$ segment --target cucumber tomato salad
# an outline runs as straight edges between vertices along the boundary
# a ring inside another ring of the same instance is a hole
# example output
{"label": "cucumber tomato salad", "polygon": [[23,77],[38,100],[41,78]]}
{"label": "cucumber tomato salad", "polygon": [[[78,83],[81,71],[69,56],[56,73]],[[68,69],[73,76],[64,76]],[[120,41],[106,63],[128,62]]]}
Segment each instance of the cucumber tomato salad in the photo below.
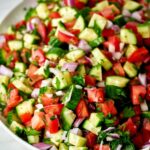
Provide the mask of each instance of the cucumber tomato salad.
{"label": "cucumber tomato salad", "polygon": [[150,148],[150,11],[149,0],[63,0],[38,0],[36,8],[25,9],[26,14],[23,20],[9,27],[6,33],[0,34],[0,111],[5,118],[10,129],[18,136],[34,146],[42,150],[50,149],[51,150],[132,150]]}

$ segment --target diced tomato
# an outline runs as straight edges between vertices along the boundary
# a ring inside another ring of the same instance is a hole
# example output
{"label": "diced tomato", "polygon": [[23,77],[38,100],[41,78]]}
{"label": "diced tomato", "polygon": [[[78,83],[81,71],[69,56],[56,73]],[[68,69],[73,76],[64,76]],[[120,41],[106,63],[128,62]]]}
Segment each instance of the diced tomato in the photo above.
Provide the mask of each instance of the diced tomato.
{"label": "diced tomato", "polygon": [[142,132],[144,144],[148,142],[149,142],[150,136],[150,131],[145,129],[144,127],[141,132]]}
{"label": "diced tomato", "polygon": [[150,47],[150,38],[144,38],[143,41],[144,41],[144,45],[148,47],[149,49]]}
{"label": "diced tomato", "polygon": [[26,21],[24,20],[19,21],[18,24],[17,22],[15,26],[16,28],[17,29],[18,29],[23,26],[26,26]]}
{"label": "diced tomato", "polygon": [[36,75],[34,74],[38,69],[38,67],[32,64],[29,66],[29,68],[27,74],[28,77],[32,80],[32,84],[34,84],[38,81],[42,80],[43,78],[44,77],[40,75]]}
{"label": "diced tomato", "polygon": [[117,114],[117,110],[114,104],[114,101],[112,100],[108,100],[110,101],[105,101],[104,103],[100,103],[96,106],[100,108],[100,109],[104,114],[106,116],[109,114],[116,115]]}
{"label": "diced tomato", "polygon": [[87,144],[86,143],[87,147],[92,148],[93,148],[93,147],[96,143],[97,136],[91,132],[89,132],[86,134]]}
{"label": "diced tomato", "polygon": [[121,64],[122,63],[116,63],[113,65],[113,69],[116,74],[120,76],[125,76],[125,72]]}
{"label": "diced tomato", "polygon": [[30,121],[31,121],[32,117],[32,114],[30,112],[26,112],[28,113],[25,113],[20,116],[19,116],[22,122],[25,124]]}
{"label": "diced tomato", "polygon": [[14,89],[16,87],[11,83],[9,83],[8,86],[8,90]]}
{"label": "diced tomato", "polygon": [[133,106],[133,107],[135,114],[136,115],[140,115],[141,113],[141,109],[140,105],[137,105]]}
{"label": "diced tomato", "polygon": [[57,104],[59,100],[59,97],[53,98],[54,97],[49,97],[45,94],[41,96],[41,100],[43,105],[46,106],[54,104]]}
{"label": "diced tomato", "polygon": [[146,58],[149,53],[147,49],[143,47],[144,48],[139,48],[134,52],[132,54],[128,59],[129,62],[135,63],[139,62],[143,62],[145,58]]}
{"label": "diced tomato", "polygon": [[88,0],[88,6],[90,7],[94,7],[97,1],[98,0]]}
{"label": "diced tomato", "polygon": [[104,89],[102,88],[92,88],[87,90],[88,97],[88,101],[91,102],[104,102]]}
{"label": "diced tomato", "polygon": [[18,61],[19,57],[17,51],[11,51],[7,54],[7,58],[11,60],[9,64],[7,65],[11,68],[14,68],[16,62]]}
{"label": "diced tomato", "polygon": [[75,35],[78,35],[81,31],[77,29],[69,29],[69,32]]}
{"label": "diced tomato", "polygon": [[40,49],[36,50],[32,50],[32,60],[37,62],[38,64],[38,65],[42,66],[44,63],[46,59],[44,55],[44,52]]}
{"label": "diced tomato", "polygon": [[34,88],[40,88],[42,81],[43,80],[41,80],[37,81],[34,85],[33,84]]}
{"label": "diced tomato", "polygon": [[102,74],[103,78],[102,76],[103,80],[104,80],[109,76],[115,75],[115,73],[113,69],[111,69],[107,71]]}
{"label": "diced tomato", "polygon": [[112,55],[112,53],[105,50],[101,50],[102,53],[112,62],[113,62]]}
{"label": "diced tomato", "polygon": [[5,37],[7,41],[14,40],[16,38],[15,34],[5,34]]}
{"label": "diced tomato", "polygon": [[94,146],[94,150],[110,150],[110,146],[108,145],[104,145],[100,146],[100,144],[98,144]]}
{"label": "diced tomato", "polygon": [[141,47],[143,46],[143,41],[142,36],[138,33],[134,34],[136,35],[137,43],[138,46]]}
{"label": "diced tomato", "polygon": [[143,145],[144,144],[143,137],[141,133],[137,133],[135,137],[134,135],[133,142],[134,143],[136,147],[140,149]]}
{"label": "diced tomato", "polygon": [[90,64],[89,60],[86,59],[86,57],[81,57],[83,58],[80,58],[77,60],[79,64],[89,65]]}
{"label": "diced tomato", "polygon": [[44,23],[42,22],[40,22],[37,26],[37,30],[41,37],[44,42],[45,42],[47,35],[46,27]]}
{"label": "diced tomato", "polygon": [[89,117],[89,114],[86,102],[84,100],[80,100],[76,108],[76,113],[79,118],[82,118]]}
{"label": "diced tomato", "polygon": [[3,114],[6,118],[8,114],[13,108],[11,108],[7,106],[6,106],[3,111]]}
{"label": "diced tomato", "polygon": [[120,63],[125,63],[127,61],[127,57],[121,57],[119,60]]}
{"label": "diced tomato", "polygon": [[85,7],[85,3],[84,3],[79,0],[75,0],[75,7],[79,9],[83,9]]}
{"label": "diced tomato", "polygon": [[64,24],[67,30],[68,29],[69,29],[73,27],[76,21],[77,20],[72,20],[72,21],[64,23]]}
{"label": "diced tomato", "polygon": [[15,88],[11,90],[10,93],[10,94],[7,104],[8,107],[13,108],[19,104],[19,103],[23,101],[22,97],[20,96],[19,95],[19,91]]}
{"label": "diced tomato", "polygon": [[61,42],[70,43],[71,43],[75,45],[78,43],[78,38],[72,34],[68,32],[66,32],[58,31],[58,38]]}
{"label": "diced tomato", "polygon": [[140,85],[132,85],[131,88],[131,97],[133,105],[139,105],[140,103],[140,97],[143,98],[145,97],[146,93],[146,88],[144,86]]}
{"label": "diced tomato", "polygon": [[61,15],[57,12],[51,12],[49,17],[51,18],[49,19],[61,18]]}
{"label": "diced tomato", "polygon": [[55,118],[55,116],[52,116],[48,114],[45,115],[46,119],[47,129],[50,133],[54,134],[52,133],[57,133],[59,129],[59,122],[58,118]]}
{"label": "diced tomato", "polygon": [[44,109],[45,113],[47,113],[53,115],[60,115],[63,107],[65,106],[62,104],[50,104],[52,105],[45,106]]}
{"label": "diced tomato", "polygon": [[109,7],[107,7],[103,9],[100,13],[102,16],[110,20],[113,20],[115,16],[114,17],[114,13],[113,10]]}
{"label": "diced tomato", "polygon": [[132,30],[134,33],[138,33],[137,30],[137,23],[135,22],[128,22],[125,26],[125,28]]}
{"label": "diced tomato", "polygon": [[147,89],[146,100],[149,101],[150,101],[150,84],[147,85]]}
{"label": "diced tomato", "polygon": [[129,131],[130,135],[132,136],[136,134],[137,132],[137,127],[134,123],[130,117],[123,125],[122,130],[125,131]]}
{"label": "diced tomato", "polygon": [[96,84],[96,79],[93,77],[89,75],[85,75],[85,83],[86,85],[95,86]]}
{"label": "diced tomato", "polygon": [[21,52],[21,57],[24,63],[28,63],[29,62],[29,58],[31,54],[31,50],[24,48]]}
{"label": "diced tomato", "polygon": [[150,119],[145,118],[143,122],[143,128],[148,131],[150,131]]}
{"label": "diced tomato", "polygon": [[115,47],[115,51],[119,51],[120,49],[120,38],[116,36],[111,36],[111,38],[110,36],[108,40],[109,42],[109,43],[113,45]]}
{"label": "diced tomato", "polygon": [[115,33],[113,29],[104,29],[102,32],[102,36],[107,38],[111,36],[114,36]]}
{"label": "diced tomato", "polygon": [[42,112],[35,112],[34,115],[31,120],[31,124],[32,128],[36,130],[40,130],[45,127],[44,118],[44,113]]}

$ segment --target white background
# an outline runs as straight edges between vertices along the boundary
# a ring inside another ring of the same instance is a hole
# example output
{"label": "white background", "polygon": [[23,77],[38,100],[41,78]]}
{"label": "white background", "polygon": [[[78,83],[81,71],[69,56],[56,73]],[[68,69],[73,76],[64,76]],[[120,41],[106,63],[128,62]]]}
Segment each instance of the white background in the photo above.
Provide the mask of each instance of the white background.
{"label": "white background", "polygon": [[[0,125],[0,150],[29,150],[15,140],[7,133],[4,130]],[[21,1],[22,0],[0,0],[0,23],[4,17]]]}

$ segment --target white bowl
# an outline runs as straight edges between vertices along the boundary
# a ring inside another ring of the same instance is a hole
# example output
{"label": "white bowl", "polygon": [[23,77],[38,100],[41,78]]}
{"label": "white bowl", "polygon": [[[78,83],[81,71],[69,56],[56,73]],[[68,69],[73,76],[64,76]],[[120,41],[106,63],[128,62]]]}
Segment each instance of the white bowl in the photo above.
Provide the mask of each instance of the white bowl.
{"label": "white bowl", "polygon": [[[26,14],[25,8],[29,8],[35,6],[36,6],[36,0],[25,0],[23,1],[17,6],[12,10],[9,13],[2,21],[2,23],[0,25],[0,33],[4,33],[6,32],[8,27],[13,24],[14,24],[18,21],[24,18],[25,12]],[[16,142],[17,143],[18,143],[24,146],[26,150],[37,150],[37,148],[35,148],[31,145],[27,143],[27,142],[23,140],[12,132],[8,127],[5,119],[0,112],[0,126],[4,131],[5,132],[13,138]],[[11,150],[11,147],[10,148]]]}

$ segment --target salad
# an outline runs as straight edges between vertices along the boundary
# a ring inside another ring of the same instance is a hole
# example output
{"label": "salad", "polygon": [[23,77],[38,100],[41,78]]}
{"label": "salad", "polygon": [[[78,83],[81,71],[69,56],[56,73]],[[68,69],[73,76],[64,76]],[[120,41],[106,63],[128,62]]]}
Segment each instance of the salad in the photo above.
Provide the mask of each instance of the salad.
{"label": "salad", "polygon": [[24,140],[36,147],[42,150],[50,149],[51,150],[130,150],[150,148],[150,11],[149,0],[63,0],[38,0],[38,5],[34,8],[27,9],[24,19],[14,25],[11,25],[6,32],[0,35],[0,110],[2,114],[7,120],[9,128],[17,135]]}

